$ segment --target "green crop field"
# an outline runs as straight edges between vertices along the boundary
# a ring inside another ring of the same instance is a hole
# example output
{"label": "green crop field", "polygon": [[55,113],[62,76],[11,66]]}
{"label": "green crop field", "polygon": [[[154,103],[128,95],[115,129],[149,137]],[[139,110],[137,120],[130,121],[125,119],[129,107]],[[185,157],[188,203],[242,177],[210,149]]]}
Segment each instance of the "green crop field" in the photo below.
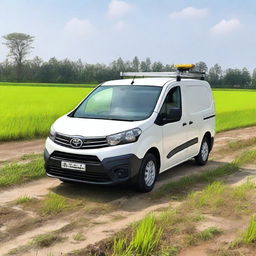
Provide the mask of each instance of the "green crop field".
{"label": "green crop field", "polygon": [[9,82],[0,82],[0,86],[24,86],[41,87],[79,87],[79,88],[83,87],[87,88],[94,87],[98,84],[94,83],[86,84],[73,84],[55,83],[27,83]]}
{"label": "green crop field", "polygon": [[248,126],[252,125],[256,125],[256,90],[214,90],[213,95],[214,93],[216,112],[217,116],[216,123],[216,130],[221,131],[235,128]]}
{"label": "green crop field", "polygon": [[[26,84],[19,85],[15,84],[16,86],[6,84],[0,85],[0,140],[11,140],[32,138],[46,136],[53,121],[73,108],[93,89],[91,88],[70,87],[61,85],[61,87],[51,86],[40,86],[40,84],[36,86],[26,86]],[[216,129],[219,131],[256,124],[256,91],[251,90],[215,90],[214,94],[216,106],[217,118]]]}

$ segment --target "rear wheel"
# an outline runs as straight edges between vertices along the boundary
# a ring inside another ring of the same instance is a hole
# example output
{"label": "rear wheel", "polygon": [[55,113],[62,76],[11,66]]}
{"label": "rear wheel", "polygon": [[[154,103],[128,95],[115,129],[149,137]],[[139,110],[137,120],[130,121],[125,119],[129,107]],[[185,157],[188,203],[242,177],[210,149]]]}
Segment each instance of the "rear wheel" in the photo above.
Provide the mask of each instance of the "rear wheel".
{"label": "rear wheel", "polygon": [[201,145],[199,154],[195,157],[195,160],[198,165],[202,165],[201,166],[206,164],[208,160],[210,149],[209,141],[208,140],[206,137],[204,137]]}
{"label": "rear wheel", "polygon": [[156,157],[152,154],[151,153],[147,153],[143,159],[141,165],[140,170],[138,176],[137,185],[137,189],[141,192],[150,192],[154,187],[158,172],[158,169]]}

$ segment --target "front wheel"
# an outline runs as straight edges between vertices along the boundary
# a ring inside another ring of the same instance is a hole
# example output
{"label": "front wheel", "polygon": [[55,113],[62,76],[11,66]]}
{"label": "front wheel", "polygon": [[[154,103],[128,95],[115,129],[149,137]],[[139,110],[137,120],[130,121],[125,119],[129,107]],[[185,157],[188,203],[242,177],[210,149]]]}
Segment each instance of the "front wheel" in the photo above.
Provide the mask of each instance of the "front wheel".
{"label": "front wheel", "polygon": [[137,185],[137,189],[141,192],[150,192],[154,187],[156,179],[158,173],[158,169],[156,157],[152,154],[151,153],[147,153],[143,159],[141,165],[140,170],[138,176]]}
{"label": "front wheel", "polygon": [[202,166],[206,164],[208,160],[210,149],[209,142],[207,138],[205,137],[204,137],[201,145],[199,154],[195,157],[195,160],[197,164]]}

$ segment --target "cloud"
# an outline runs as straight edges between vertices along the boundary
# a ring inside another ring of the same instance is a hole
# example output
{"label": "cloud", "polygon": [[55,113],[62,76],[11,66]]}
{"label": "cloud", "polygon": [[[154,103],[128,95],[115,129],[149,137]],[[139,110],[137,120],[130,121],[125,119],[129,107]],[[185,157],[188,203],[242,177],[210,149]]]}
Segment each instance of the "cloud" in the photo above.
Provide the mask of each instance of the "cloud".
{"label": "cloud", "polygon": [[117,0],[112,0],[109,5],[107,13],[108,17],[115,19],[124,17],[128,15],[133,11],[134,7],[126,2],[125,1]]}
{"label": "cloud", "polygon": [[114,26],[115,30],[116,30],[120,32],[126,30],[128,26],[124,21],[120,20],[121,21],[116,22]]}
{"label": "cloud", "polygon": [[242,25],[241,24],[239,20],[240,19],[232,18],[234,19],[227,20],[223,19],[223,20],[216,24],[210,29],[210,33],[213,35],[224,35],[229,34],[235,31],[236,30],[240,29]]}
{"label": "cloud", "polygon": [[84,37],[90,35],[95,29],[92,23],[88,20],[84,19],[72,18],[72,19],[68,21],[65,25],[65,30],[69,33],[75,36],[80,37]]}
{"label": "cloud", "polygon": [[178,12],[174,12],[170,14],[170,18],[173,19],[189,19],[202,18],[207,16],[208,14],[208,10],[206,9],[200,9],[196,8],[189,6],[191,7],[187,7]]}

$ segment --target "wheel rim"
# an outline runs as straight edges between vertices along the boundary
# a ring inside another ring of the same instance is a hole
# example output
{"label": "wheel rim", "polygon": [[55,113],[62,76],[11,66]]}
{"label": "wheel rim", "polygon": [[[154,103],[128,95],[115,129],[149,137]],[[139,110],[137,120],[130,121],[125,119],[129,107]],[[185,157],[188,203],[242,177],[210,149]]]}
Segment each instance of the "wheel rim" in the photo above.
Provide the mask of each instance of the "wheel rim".
{"label": "wheel rim", "polygon": [[155,164],[151,159],[147,164],[145,168],[145,173],[144,178],[146,185],[150,187],[151,186],[152,186],[155,180],[156,174],[156,168]]}
{"label": "wheel rim", "polygon": [[208,143],[205,141],[202,146],[201,151],[202,160],[205,161],[207,160],[209,152]]}

